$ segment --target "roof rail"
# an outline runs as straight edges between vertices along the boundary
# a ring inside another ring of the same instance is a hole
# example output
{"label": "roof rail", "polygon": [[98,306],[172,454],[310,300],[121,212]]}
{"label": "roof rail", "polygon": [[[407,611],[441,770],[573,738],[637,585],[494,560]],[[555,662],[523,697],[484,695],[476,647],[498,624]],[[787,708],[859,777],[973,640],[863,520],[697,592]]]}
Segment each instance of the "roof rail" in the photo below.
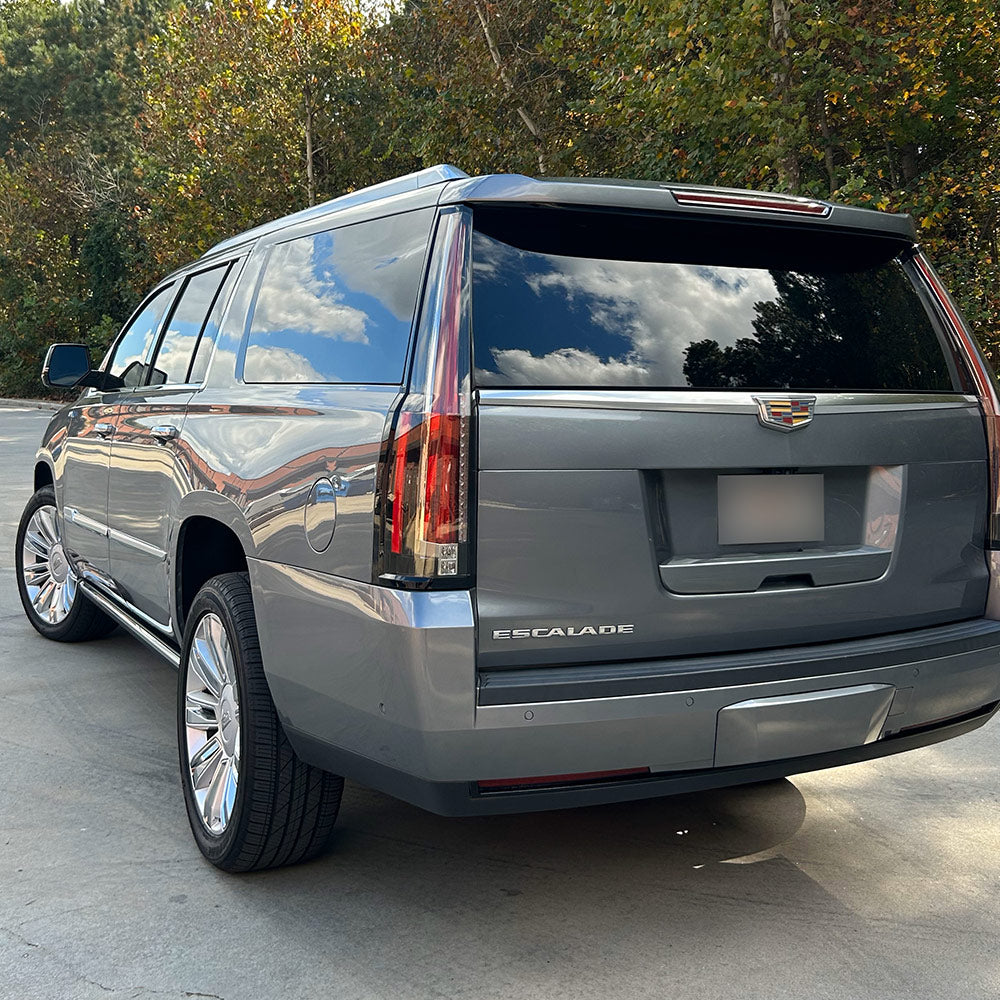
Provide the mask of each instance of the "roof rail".
{"label": "roof rail", "polygon": [[452,180],[466,178],[470,176],[460,169],[449,164],[440,164],[357,190],[270,222],[219,242],[206,252],[207,256],[235,247],[286,226],[337,211]]}

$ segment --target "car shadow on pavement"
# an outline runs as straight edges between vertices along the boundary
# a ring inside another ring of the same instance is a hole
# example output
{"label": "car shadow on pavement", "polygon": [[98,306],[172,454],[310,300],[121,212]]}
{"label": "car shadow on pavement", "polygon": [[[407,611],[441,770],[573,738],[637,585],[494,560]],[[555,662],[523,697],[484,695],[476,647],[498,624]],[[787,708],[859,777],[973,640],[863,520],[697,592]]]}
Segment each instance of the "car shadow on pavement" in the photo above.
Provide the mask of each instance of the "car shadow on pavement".
{"label": "car shadow on pavement", "polygon": [[[729,959],[752,963],[777,945],[787,960],[788,937],[810,953],[811,975],[843,975],[843,941],[831,950],[830,933],[865,939],[867,921],[844,906],[778,850],[802,828],[807,803],[793,783],[784,779],[762,784],[615,805],[512,816],[443,819],[359,786],[349,785],[331,852],[317,862],[240,881],[239,893],[266,907],[275,933],[291,918],[299,930],[298,947],[308,951],[336,938],[338,951],[366,964],[371,979],[387,990],[434,983],[448,995],[504,995],[490,990],[505,982],[514,992],[530,982],[532,996],[564,996],[568,984],[588,982],[587,995],[617,996],[616,977],[627,975],[632,996],[659,996],[671,961],[710,961],[718,948],[729,947]],[[442,981],[443,971],[468,966],[465,982]],[[287,913],[280,897],[294,885],[295,911]]]}
{"label": "car shadow on pavement", "polygon": [[782,779],[760,784],[618,804],[524,814],[468,818],[442,818],[365,788],[348,784],[332,856],[363,854],[375,846],[380,850],[423,848],[452,855],[457,860],[574,871],[583,860],[592,869],[654,863],[675,873],[699,870],[697,866],[755,855],[781,844],[798,832],[807,811],[803,797],[790,781]]}

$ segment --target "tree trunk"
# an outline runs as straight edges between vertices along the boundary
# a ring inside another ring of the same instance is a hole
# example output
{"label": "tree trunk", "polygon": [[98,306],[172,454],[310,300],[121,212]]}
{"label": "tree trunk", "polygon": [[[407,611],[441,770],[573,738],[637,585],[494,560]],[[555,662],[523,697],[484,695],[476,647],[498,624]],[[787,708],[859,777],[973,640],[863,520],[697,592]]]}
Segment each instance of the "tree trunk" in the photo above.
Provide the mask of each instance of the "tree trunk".
{"label": "tree trunk", "polygon": [[[515,92],[515,87],[506,70],[479,0],[473,0],[473,6],[480,22],[486,44],[497,70],[502,84],[508,95],[513,96]],[[517,105],[516,112],[535,141],[539,173],[543,175],[547,174],[547,165],[542,134],[537,124],[522,103]]]}
{"label": "tree trunk", "polygon": [[824,142],[824,160],[828,176],[830,195],[834,194],[838,186],[834,155],[834,151],[826,104],[826,94],[820,93],[817,100],[819,115],[819,123]]}
{"label": "tree trunk", "polygon": [[[791,102],[792,76],[791,58],[788,52],[787,45],[790,34],[790,16],[787,0],[772,0],[771,9],[771,46],[778,55],[780,66],[773,75],[776,93],[781,104],[787,108]],[[787,134],[776,137],[780,151],[778,166],[779,176],[787,188],[794,193],[798,193],[801,183],[801,166],[797,150]],[[785,125],[790,132],[792,126],[786,116]]]}
{"label": "tree trunk", "polygon": [[905,143],[901,149],[901,158],[900,163],[904,181],[908,184],[918,176],[917,156],[917,148],[915,143]]}
{"label": "tree trunk", "polygon": [[306,155],[307,198],[309,207],[316,205],[316,190],[314,160],[313,133],[313,122],[314,116],[312,104],[311,85],[307,82],[304,89],[304,124]]}
{"label": "tree trunk", "polygon": [[895,156],[890,142],[888,137],[885,133],[884,129],[880,129],[880,134],[882,138],[886,154],[887,168],[889,172],[890,182],[894,191],[900,187],[899,178],[895,163]]}

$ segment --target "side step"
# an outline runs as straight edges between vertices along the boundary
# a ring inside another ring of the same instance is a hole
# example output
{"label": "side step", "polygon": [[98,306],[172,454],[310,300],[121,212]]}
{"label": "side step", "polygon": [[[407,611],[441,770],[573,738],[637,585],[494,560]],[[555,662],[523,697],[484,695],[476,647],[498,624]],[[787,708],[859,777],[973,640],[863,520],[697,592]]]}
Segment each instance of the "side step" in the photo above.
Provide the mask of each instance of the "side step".
{"label": "side step", "polygon": [[180,655],[174,648],[132,617],[113,601],[85,581],[81,581],[79,585],[85,596],[110,617],[148,647],[168,661],[176,669],[180,668]]}

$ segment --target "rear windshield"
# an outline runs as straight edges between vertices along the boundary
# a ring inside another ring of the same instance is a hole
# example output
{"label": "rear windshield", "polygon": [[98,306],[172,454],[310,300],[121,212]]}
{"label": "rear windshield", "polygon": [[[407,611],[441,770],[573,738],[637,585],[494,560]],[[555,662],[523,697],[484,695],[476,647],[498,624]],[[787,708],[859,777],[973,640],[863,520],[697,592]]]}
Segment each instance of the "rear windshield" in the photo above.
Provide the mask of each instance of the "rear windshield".
{"label": "rear windshield", "polygon": [[611,388],[615,387],[959,392],[958,374],[900,258],[908,247],[896,240],[826,231],[680,220],[556,209],[476,210],[473,240],[473,335],[476,381],[481,386]]}

